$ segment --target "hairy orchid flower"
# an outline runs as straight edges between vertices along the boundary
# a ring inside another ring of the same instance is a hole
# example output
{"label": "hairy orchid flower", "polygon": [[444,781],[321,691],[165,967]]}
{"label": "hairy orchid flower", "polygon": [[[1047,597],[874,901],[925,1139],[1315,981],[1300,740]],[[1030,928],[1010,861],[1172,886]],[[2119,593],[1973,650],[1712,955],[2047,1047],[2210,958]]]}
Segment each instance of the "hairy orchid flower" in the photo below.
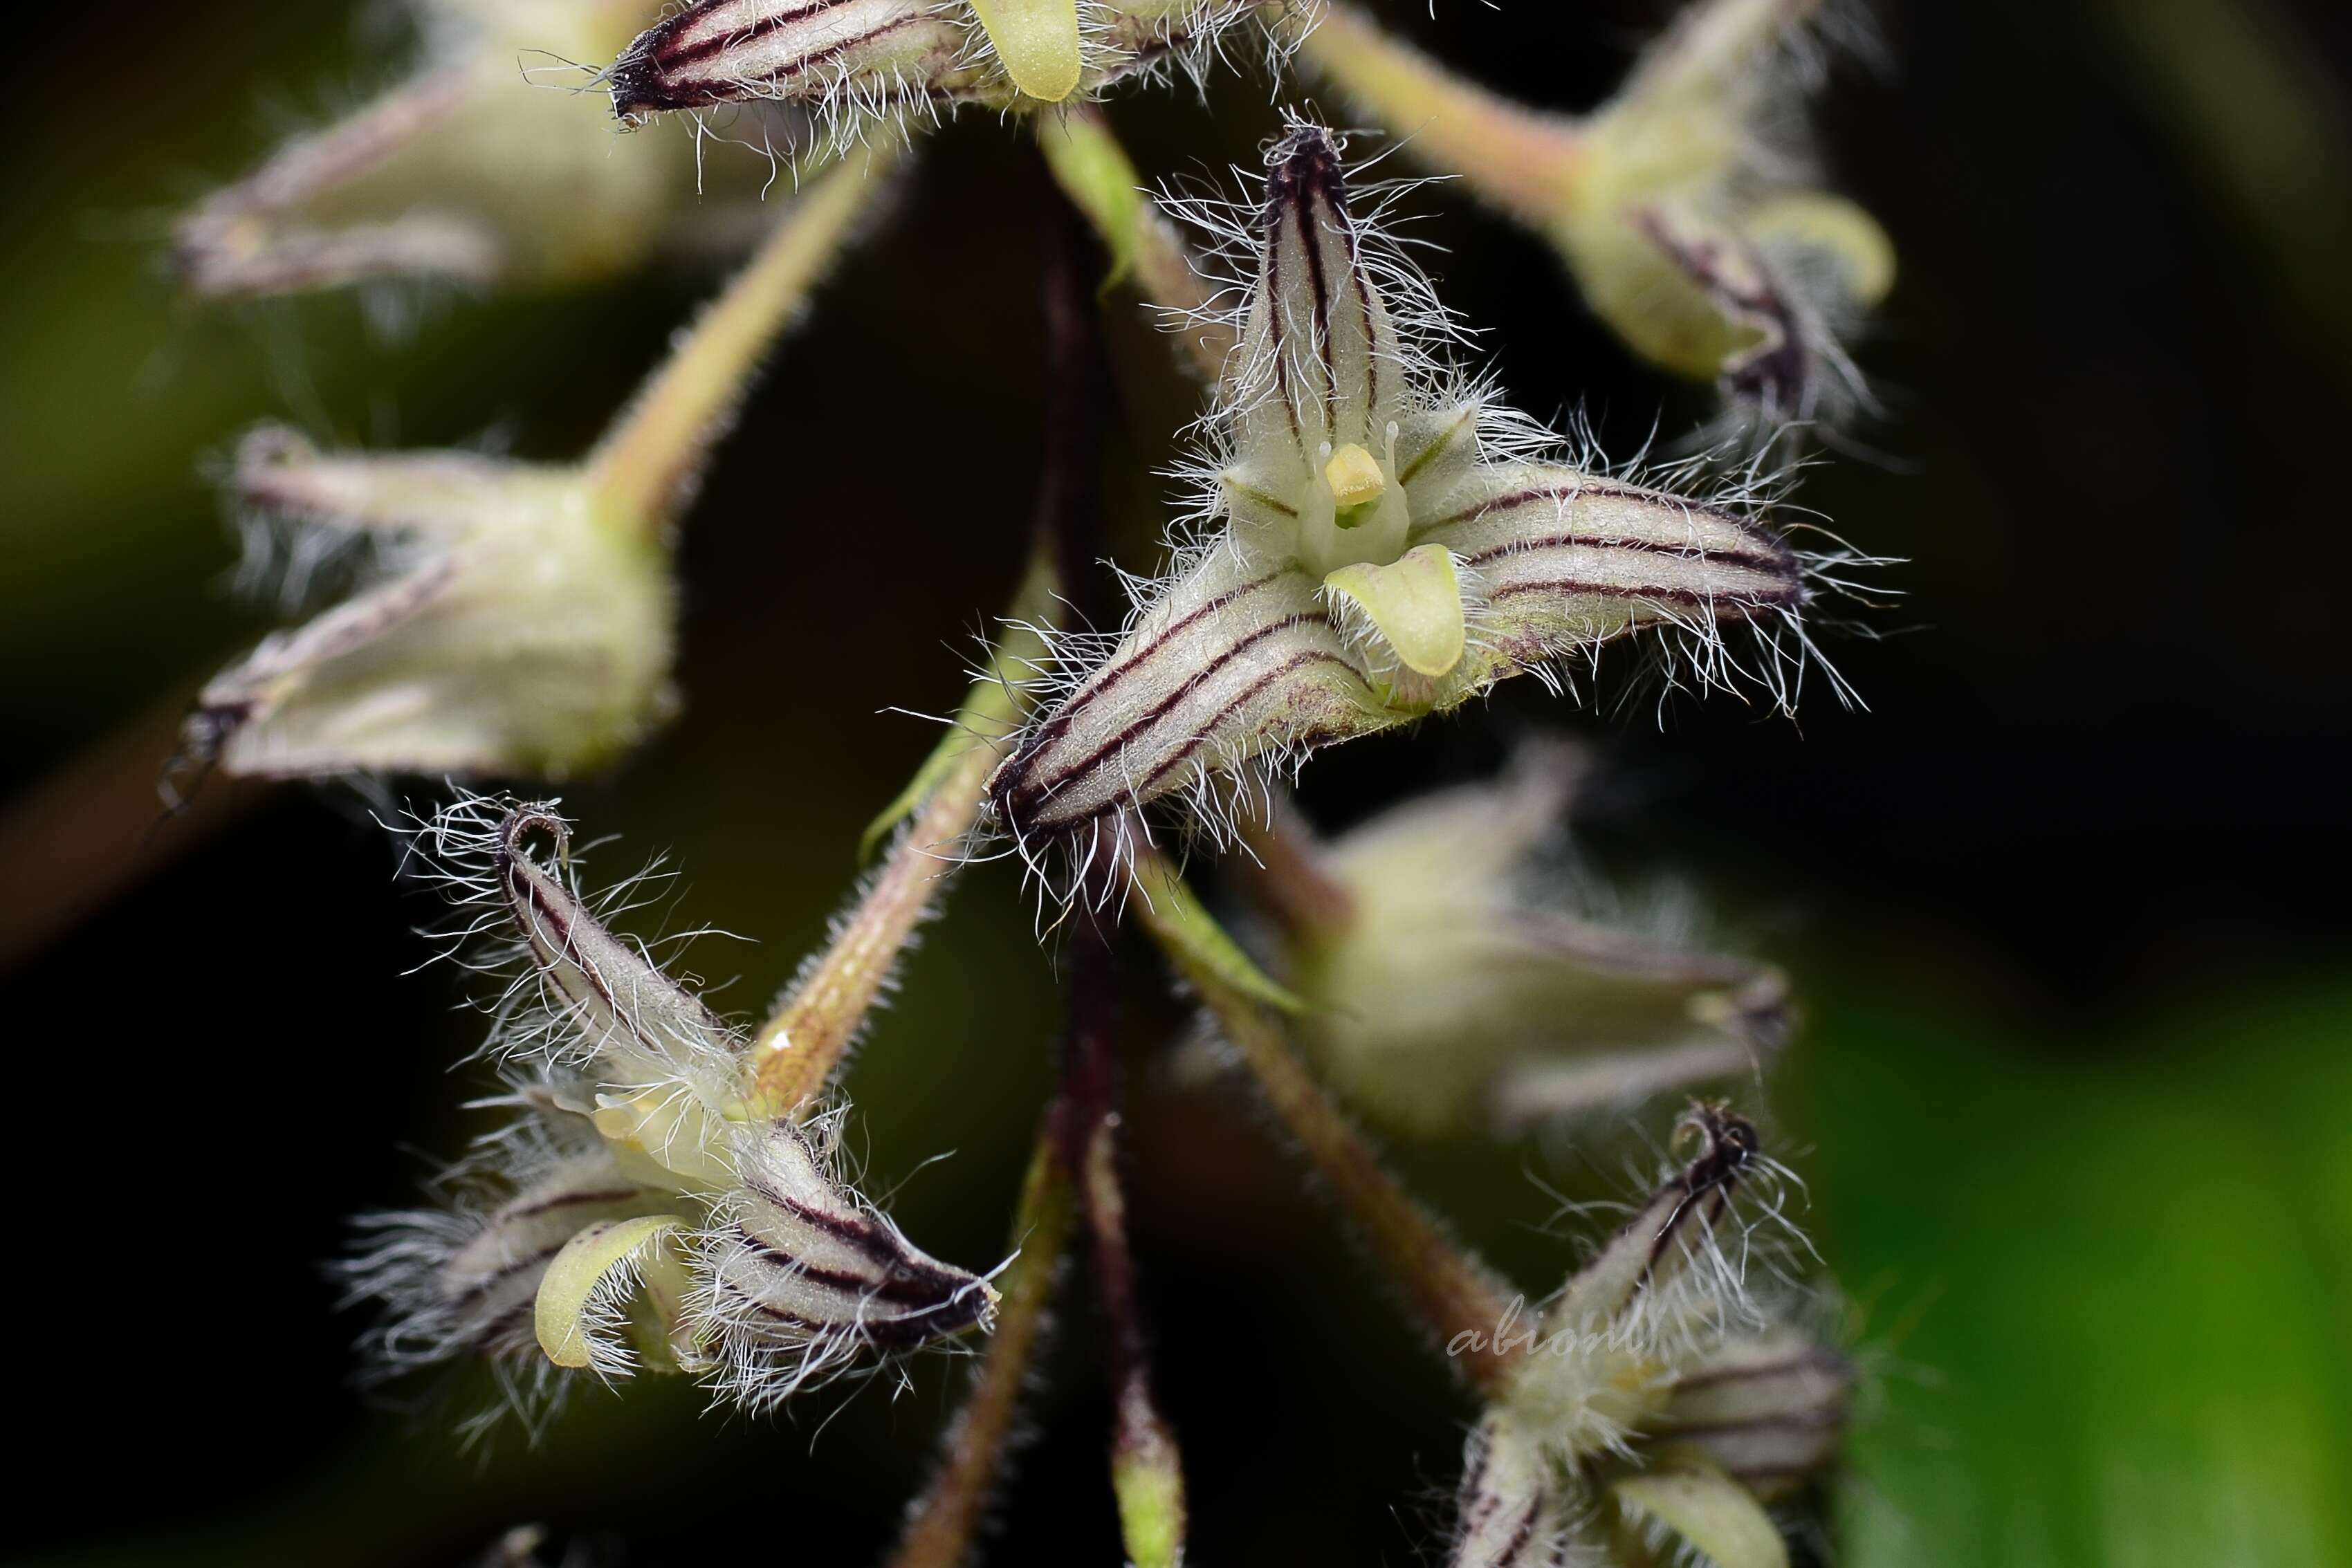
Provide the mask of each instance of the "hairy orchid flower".
{"label": "hairy orchid flower", "polygon": [[1530,743],[1501,781],[1454,789],[1404,803],[1325,843],[1287,821],[1262,872],[1249,878],[1274,910],[1280,959],[1276,971],[1307,1005],[1294,1026],[1331,1082],[1369,1114],[1397,1130],[1427,1136],[1485,1122],[1507,1129],[1546,1117],[1624,1107],[1688,1082],[1754,1073],[1786,1032],[1785,982],[1769,967],[1578,915],[1532,893],[1547,883],[1529,864],[1554,832],[1585,764],[1574,747]]}
{"label": "hairy orchid flower", "polygon": [[[751,1041],[663,971],[643,946],[614,934],[581,895],[570,860],[570,825],[551,808],[467,799],[425,825],[419,842],[472,918],[467,934],[502,930],[506,943],[485,965],[511,976],[493,1047],[507,1063],[516,1123],[486,1139],[450,1185],[462,1197],[448,1210],[373,1216],[347,1270],[355,1295],[387,1308],[374,1344],[390,1373],[472,1355],[491,1357],[512,1389],[545,1384],[555,1369],[585,1369],[609,1380],[642,1366],[698,1374],[727,1396],[757,1408],[875,1355],[911,1349],[989,1322],[996,1297],[984,1281],[920,1252],[838,1171],[839,1112],[774,1113],[757,1092]],[[541,841],[553,849],[551,866],[530,852]]]}
{"label": "hairy orchid flower", "polygon": [[[1756,1300],[1745,1284],[1763,1225],[1777,1218],[1777,1168],[1762,1153],[1754,1125],[1720,1105],[1699,1103],[1682,1121],[1676,1138],[1697,1143],[1696,1156],[1673,1173],[1531,1323],[1498,1323],[1494,1337],[1521,1353],[1522,1367],[1487,1413],[1467,1452],[1454,1568],[1527,1568],[1535,1564],[1604,1562],[1637,1568],[1669,1561],[1701,1561],[1719,1568],[1788,1568],[1788,1548],[1765,1503],[1796,1490],[1833,1458],[1845,1426],[1853,1372],[1843,1359],[1793,1325],[1784,1306]],[[1762,1216],[1745,1216],[1737,1202],[1743,1185],[1766,1188]]]}
{"label": "hairy orchid flower", "polygon": [[587,458],[572,465],[530,465],[460,453],[330,455],[279,429],[256,433],[239,449],[228,489],[246,511],[293,523],[298,580],[319,556],[367,555],[358,591],[299,628],[274,635],[205,686],[183,732],[185,753],[238,774],[282,777],[354,771],[559,777],[601,765],[628,747],[670,710],[676,602],[670,570],[674,528],[750,374],[869,204],[877,179],[866,167],[845,163],[808,185],[762,248]]}
{"label": "hairy orchid flower", "polygon": [[803,104],[821,117],[833,141],[846,140],[869,120],[935,115],[965,104],[1012,110],[1092,96],[1129,78],[1180,68],[1198,78],[1218,56],[1222,35],[1254,15],[1271,20],[1306,7],[1305,0],[692,0],[666,16],[623,53],[609,73],[613,110],[624,121],[636,123],[657,114],[766,100]]}
{"label": "hairy orchid flower", "polygon": [[380,278],[433,278],[472,286],[566,286],[592,281],[638,267],[662,247],[683,252],[730,242],[756,222],[756,195],[772,171],[765,159],[708,160],[688,137],[614,139],[598,97],[556,79],[572,62],[606,60],[660,10],[655,0],[417,0],[423,62],[411,77],[330,126],[290,141],[251,175],[212,193],[176,224],[173,264],[193,292],[219,298],[325,289]]}
{"label": "hairy orchid flower", "polygon": [[[1350,214],[1339,144],[1325,129],[1300,124],[1269,151],[1265,200],[1246,239],[1255,254],[1236,363],[1212,422],[1217,444],[1202,466],[1206,537],[1181,553],[1173,576],[1143,591],[1124,635],[1049,709],[991,784],[998,816],[1018,835],[1063,836],[1178,789],[1256,763],[1271,771],[1324,745],[1397,727],[1460,706],[1511,675],[1557,668],[1628,633],[1653,628],[1678,634],[1699,681],[1730,685],[1743,677],[1719,631],[1726,622],[1765,622],[1801,647],[1806,584],[1797,558],[1771,529],[1738,507],[1685,497],[1541,456],[1553,443],[1488,393],[1446,379],[1426,345],[1449,326],[1420,274]],[[1769,664],[1759,678],[1786,702],[1785,671]]]}
{"label": "hairy orchid flower", "polygon": [[1401,137],[1407,154],[1428,167],[1461,176],[1471,190],[1549,237],[1560,250],[1592,309],[1635,350],[1670,371],[1718,384],[1738,407],[1769,423],[1839,413],[1863,392],[1839,336],[1892,287],[1895,255],[1884,231],[1862,207],[1821,187],[1801,134],[1798,100],[1815,71],[1811,34],[1825,0],[1698,0],[1643,56],[1612,100],[1585,117],[1550,114],[1500,99],[1387,37],[1361,12],[1340,3],[1302,40],[1302,57]]}

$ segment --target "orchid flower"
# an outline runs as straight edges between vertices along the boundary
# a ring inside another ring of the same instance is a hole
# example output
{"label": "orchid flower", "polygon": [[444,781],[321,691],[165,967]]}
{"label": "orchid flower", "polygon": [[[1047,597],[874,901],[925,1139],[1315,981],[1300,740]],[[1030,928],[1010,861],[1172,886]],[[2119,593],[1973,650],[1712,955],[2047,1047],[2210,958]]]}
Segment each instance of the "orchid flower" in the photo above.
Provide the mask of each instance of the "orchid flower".
{"label": "orchid flower", "polygon": [[[1212,418],[1213,446],[1199,466],[1205,531],[1179,553],[1172,575],[1141,588],[1127,629],[1046,712],[991,784],[999,818],[1019,836],[1063,837],[1189,785],[1204,796],[1215,778],[1255,765],[1270,773],[1319,747],[1455,708],[1514,674],[1536,673],[1557,684],[1566,664],[1629,632],[1669,633],[1699,685],[1759,685],[1783,705],[1795,694],[1778,654],[1804,647],[1805,573],[1791,549],[1748,507],[1681,495],[1545,455],[1554,442],[1481,386],[1465,386],[1442,368],[1429,344],[1452,329],[1420,273],[1350,211],[1339,142],[1324,128],[1298,123],[1268,152],[1265,199],[1246,238],[1255,253],[1236,362]],[[1722,628],[1752,622],[1776,657],[1748,672],[1730,654]]]}

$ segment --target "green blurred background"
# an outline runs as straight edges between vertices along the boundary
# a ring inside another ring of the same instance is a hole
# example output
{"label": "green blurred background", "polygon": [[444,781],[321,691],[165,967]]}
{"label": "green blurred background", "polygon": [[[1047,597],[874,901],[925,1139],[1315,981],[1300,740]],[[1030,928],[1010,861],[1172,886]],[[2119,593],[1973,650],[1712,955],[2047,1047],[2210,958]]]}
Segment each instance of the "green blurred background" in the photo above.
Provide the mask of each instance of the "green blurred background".
{"label": "green blurred background", "polygon": [[[1815,698],[1794,726],[1719,703],[1587,719],[1531,695],[1315,766],[1306,803],[1336,823],[1427,783],[1477,775],[1534,727],[1591,735],[1615,764],[1579,821],[1598,864],[1703,888],[1724,932],[1793,969],[1808,1021],[1768,1110],[1874,1375],[1836,1510],[1849,1564],[2322,1564],[2352,1562],[2352,970],[2347,970],[2343,456],[2352,392],[2352,20],[2326,0],[1914,0],[1883,16],[1888,68],[1841,68],[1823,114],[1832,165],[1895,235],[1904,277],[1862,359],[1890,409],[1804,489],[1907,595],[1832,651],[1871,711]],[[532,457],[578,451],[711,280],[664,274],[570,298],[424,298],[387,334],[347,298],[212,312],[176,300],[156,264],[166,214],[395,67],[380,16],[266,0],[244,6],[89,6],[46,17],[15,78],[0,277],[0,842],[23,1213],[7,1307],[18,1443],[8,1553],[38,1562],[451,1563],[525,1519],[626,1547],[628,1563],[872,1561],[921,1474],[961,1373],[945,1358],[771,1424],[706,1413],[683,1387],[583,1395],[543,1445],[460,1455],[441,1410],[388,1411],[351,1386],[352,1333],[321,1271],[353,1209],[398,1201],[470,1132],[457,1061],[480,1033],[454,969],[412,975],[433,901],[394,882],[392,849],[351,795],[217,790],[192,819],[142,838],[168,716],[192,683],[268,623],[220,590],[234,553],[204,474],[241,429],[265,415],[368,444],[502,439]],[[723,1005],[755,1010],[790,974],[846,887],[857,831],[934,738],[888,706],[939,711],[1016,575],[1037,455],[1040,183],[1018,131],[977,115],[934,141],[893,226],[837,279],[757,397],[689,525],[682,717],[616,775],[565,792],[616,875],[662,850],[683,870],[673,918],[756,936],[695,949]],[[1165,1392],[1192,1472],[1197,1560],[1236,1564],[1419,1563],[1439,1542],[1467,1411],[1235,1092],[1177,1088],[1154,1063],[1182,1013],[1148,977],[1133,987],[1135,1216]],[[994,1259],[1046,1079],[1055,991],[1018,889],[999,869],[963,883],[851,1074],[860,1143],[911,1236],[949,1259]],[[1586,408],[1613,450],[1703,416],[1704,394],[1662,384],[1588,321],[1543,249],[1438,189],[1411,202],[1444,287],[1527,408]],[[1397,1163],[1535,1291],[1573,1256],[1551,1196],[1614,1196],[1658,1123],[1626,1134],[1403,1150]],[[1501,88],[1565,108],[1597,100],[1661,13],[1652,0],[1388,6],[1392,20]],[[1072,1302],[993,1562],[1112,1561],[1095,1323]],[[1111,524],[1125,559],[1148,560],[1171,439],[1194,395],[1120,306]],[[1249,155],[1275,119],[1263,82],[1223,83],[1214,120],[1181,93],[1114,107],[1148,174],[1205,176]]]}

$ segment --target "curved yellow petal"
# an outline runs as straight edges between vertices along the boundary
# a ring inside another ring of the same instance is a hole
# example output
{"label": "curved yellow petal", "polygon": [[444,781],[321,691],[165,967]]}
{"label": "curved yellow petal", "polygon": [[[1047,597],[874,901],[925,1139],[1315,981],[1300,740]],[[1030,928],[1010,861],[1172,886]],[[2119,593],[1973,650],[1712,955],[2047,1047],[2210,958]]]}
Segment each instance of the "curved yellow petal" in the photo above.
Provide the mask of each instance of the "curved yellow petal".
{"label": "curved yellow petal", "polygon": [[1787,1544],[1768,1512],[1747,1488],[1714,1466],[1694,1459],[1615,1481],[1610,1490],[1637,1522],[1654,1521],[1690,1544],[1718,1568],[1789,1568]]}
{"label": "curved yellow petal", "polygon": [[1325,577],[1326,587],[1363,612],[1405,667],[1426,678],[1448,675],[1462,661],[1466,641],[1461,588],[1452,556],[1442,545],[1429,544],[1417,547],[1389,566],[1357,564],[1338,569]]}
{"label": "curved yellow petal", "polygon": [[1077,88],[1081,69],[1080,39],[1076,0],[971,0],[972,7],[1015,87],[1026,96],[1045,102],[1059,102]]}
{"label": "curved yellow petal", "polygon": [[677,1215],[653,1215],[627,1220],[591,1225],[573,1237],[549,1264],[534,1301],[534,1329],[541,1350],[558,1366],[586,1367],[598,1363],[597,1320],[610,1308],[613,1287],[624,1291],[639,1281],[663,1275],[662,1284],[674,1283],[667,1276],[682,1273],[682,1265],[662,1239],[683,1228],[685,1221]]}
{"label": "curved yellow petal", "polygon": [[1285,1013],[1302,1014],[1309,1010],[1307,1003],[1266,974],[1212,915],[1176,869],[1156,852],[1138,855],[1132,876],[1146,903],[1144,917],[1161,938],[1240,995]]}

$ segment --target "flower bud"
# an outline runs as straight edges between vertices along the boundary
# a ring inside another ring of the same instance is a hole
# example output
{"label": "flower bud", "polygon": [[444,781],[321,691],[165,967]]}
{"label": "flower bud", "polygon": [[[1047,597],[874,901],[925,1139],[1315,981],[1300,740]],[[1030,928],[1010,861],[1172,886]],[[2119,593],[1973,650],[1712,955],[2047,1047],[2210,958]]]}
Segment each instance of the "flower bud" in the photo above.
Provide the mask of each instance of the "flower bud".
{"label": "flower bud", "polygon": [[670,712],[675,609],[671,530],[756,366],[862,214],[877,183],[862,161],[833,168],[805,186],[768,238],[587,457],[568,465],[528,465],[461,453],[331,455],[282,430],[261,430],[241,444],[227,485],[234,503],[293,530],[296,558],[362,558],[357,592],[298,629],[276,634],[204,688],[184,730],[184,752],[236,773],[280,777],[357,771],[560,777],[595,768],[623,752]]}
{"label": "flower bud", "polygon": [[392,277],[430,277],[472,286],[573,286],[636,267],[661,247],[682,251],[721,242],[742,229],[771,165],[762,158],[701,158],[692,137],[613,139],[598,97],[560,78],[569,62],[608,59],[659,7],[649,0],[527,0],[508,5],[438,0],[421,5],[425,57],[415,75],[333,124],[289,142],[250,176],[213,193],[177,223],[173,264],[194,293],[213,298],[283,294]]}
{"label": "flower bud", "polygon": [[187,750],[238,774],[286,777],[353,770],[558,776],[595,767],[624,751],[671,709],[674,602],[667,545],[602,507],[582,472],[452,453],[385,456],[325,454],[288,432],[265,428],[241,444],[228,486],[236,502],[357,546],[379,546],[355,595],[298,629],[276,634],[205,687],[184,730]]}
{"label": "flower bud", "polygon": [[1352,6],[1339,5],[1302,40],[1302,56],[1401,137],[1407,155],[1450,174],[1557,245],[1592,309],[1636,351],[1673,372],[1717,383],[1739,409],[1770,423],[1838,413],[1862,395],[1861,381],[1837,340],[1892,287],[1895,257],[1885,234],[1864,209],[1814,185],[1795,107],[1812,76],[1803,37],[1822,0],[1696,0],[1638,63],[1619,95],[1591,115],[1570,119],[1509,103],[1460,79],[1381,32]]}

